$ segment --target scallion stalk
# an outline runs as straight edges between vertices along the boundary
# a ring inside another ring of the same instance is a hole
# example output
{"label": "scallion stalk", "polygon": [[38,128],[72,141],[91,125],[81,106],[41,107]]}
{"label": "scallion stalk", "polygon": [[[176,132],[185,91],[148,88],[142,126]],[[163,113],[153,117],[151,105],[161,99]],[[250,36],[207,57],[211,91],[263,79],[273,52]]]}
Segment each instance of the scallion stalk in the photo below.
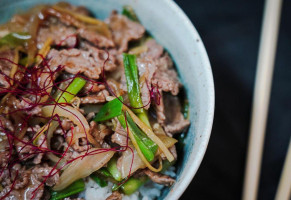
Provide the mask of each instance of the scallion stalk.
{"label": "scallion stalk", "polygon": [[76,77],[70,84],[66,89],[66,90],[60,93],[56,99],[58,103],[70,103],[70,102],[85,85],[87,81],[82,78],[78,77]]}
{"label": "scallion stalk", "polygon": [[128,113],[126,113],[127,123],[126,123],[124,115],[121,115],[117,117],[119,121],[124,129],[127,129],[127,125],[128,126],[133,134],[134,137],[137,142],[138,146],[145,157],[149,162],[153,161],[155,156],[156,150],[157,152],[158,147],[146,134],[142,132],[139,128],[134,122]]}
{"label": "scallion stalk", "polygon": [[123,62],[125,71],[125,75],[127,84],[128,95],[131,107],[135,108],[133,110],[142,121],[150,127],[150,125],[146,110],[142,107],[144,106],[140,95],[140,90],[138,72],[138,68],[136,62],[136,55],[133,55],[124,53],[123,56]]}
{"label": "scallion stalk", "polygon": [[69,186],[63,190],[59,191],[53,191],[51,194],[51,199],[49,200],[60,200],[70,196],[76,194],[85,190],[85,184],[83,180],[81,179],[76,181]]}

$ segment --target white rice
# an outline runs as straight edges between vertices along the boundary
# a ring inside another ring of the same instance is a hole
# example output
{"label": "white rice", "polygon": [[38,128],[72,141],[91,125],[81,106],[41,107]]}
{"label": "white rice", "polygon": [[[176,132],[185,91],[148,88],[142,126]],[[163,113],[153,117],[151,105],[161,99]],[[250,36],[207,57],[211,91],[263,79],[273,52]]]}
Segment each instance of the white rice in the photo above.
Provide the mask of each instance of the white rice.
{"label": "white rice", "polygon": [[[108,186],[102,188],[94,181],[93,181],[90,177],[86,183],[86,190],[79,195],[80,198],[84,198],[86,200],[104,200],[112,194],[111,190],[113,185],[111,182],[108,182]],[[123,195],[123,200],[153,200],[160,196],[161,192],[164,187],[163,185],[156,184],[150,181],[149,181],[136,192],[129,196],[127,195]],[[175,168],[176,167],[171,167],[164,173],[174,178],[176,177]]]}

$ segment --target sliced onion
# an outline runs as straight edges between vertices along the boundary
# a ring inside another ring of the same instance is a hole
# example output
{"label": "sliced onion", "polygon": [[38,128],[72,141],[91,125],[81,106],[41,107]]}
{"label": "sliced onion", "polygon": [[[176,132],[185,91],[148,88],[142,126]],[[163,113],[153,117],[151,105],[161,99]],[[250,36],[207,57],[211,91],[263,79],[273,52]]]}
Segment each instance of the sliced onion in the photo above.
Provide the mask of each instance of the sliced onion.
{"label": "sliced onion", "polygon": [[[129,174],[132,161],[132,151],[128,148],[127,150],[122,153],[122,157],[118,160],[118,168],[121,173],[122,177],[122,178],[126,178]],[[132,145],[128,145],[133,149],[134,157],[134,158],[131,170],[131,174],[138,170],[138,169],[142,169],[147,167],[145,163],[142,161],[134,147]],[[158,135],[158,136],[163,143],[164,143],[167,148],[169,148],[174,145],[177,141],[176,139],[163,135]],[[156,156],[160,155],[162,151],[158,150],[156,154]]]}
{"label": "sliced onion", "polygon": [[[75,181],[81,178],[84,178],[88,176],[102,167],[112,158],[115,152],[113,151],[108,151],[104,152],[105,149],[103,149],[93,148],[88,151],[89,154],[93,152],[97,154],[93,155],[86,155],[82,160],[82,157],[76,160],[69,165],[64,171],[61,175],[59,181],[53,188],[53,190],[58,191],[59,191],[65,188],[71,184]],[[81,155],[83,155],[87,152],[85,152]]]}
{"label": "sliced onion", "polygon": [[81,129],[84,134],[84,137],[86,137],[90,143],[96,146],[98,146],[98,144],[95,139],[91,136],[89,132],[90,128],[88,123],[85,117],[76,109],[72,107],[68,106],[52,105],[48,105],[50,106],[45,106],[42,108],[42,112],[45,117],[49,117],[53,116],[57,114],[60,117],[64,117],[69,119],[70,120],[79,127],[80,131]]}

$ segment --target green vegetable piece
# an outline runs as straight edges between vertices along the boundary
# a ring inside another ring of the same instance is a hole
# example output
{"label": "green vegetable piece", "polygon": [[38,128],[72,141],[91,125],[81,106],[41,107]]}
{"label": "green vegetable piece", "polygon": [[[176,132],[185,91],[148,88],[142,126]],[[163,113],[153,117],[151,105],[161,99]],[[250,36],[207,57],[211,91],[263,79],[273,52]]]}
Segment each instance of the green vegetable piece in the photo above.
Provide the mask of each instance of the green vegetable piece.
{"label": "green vegetable piece", "polygon": [[110,172],[104,167],[100,169],[99,168],[98,173],[99,173],[103,176],[110,178],[113,178]]}
{"label": "green vegetable piece", "polygon": [[147,177],[143,177],[137,178],[132,177],[128,179],[128,182],[127,180],[124,184],[123,183],[120,187],[123,193],[127,195],[130,195],[138,190],[142,185],[146,183],[148,179]]}
{"label": "green vegetable piece", "polygon": [[140,91],[138,75],[138,68],[136,62],[136,55],[133,55],[124,53],[123,56],[123,62],[125,71],[125,75],[127,84],[128,95],[130,103],[130,105],[134,108],[133,110],[143,122],[150,126],[149,120],[147,114],[147,112],[142,108],[143,106],[142,100],[140,95]]}
{"label": "green vegetable piece", "polygon": [[99,122],[105,121],[120,115],[122,114],[122,103],[123,99],[121,96],[105,104],[100,110],[96,116],[95,115],[94,121]]}
{"label": "green vegetable piece", "polygon": [[117,181],[121,181],[122,179],[121,174],[118,169],[117,166],[117,158],[115,156],[108,162],[107,167],[107,169],[115,180]]}
{"label": "green vegetable piece", "polygon": [[70,196],[76,194],[85,190],[85,184],[83,180],[81,179],[76,181],[69,186],[63,190],[59,191],[53,191],[51,194],[51,199],[49,200],[60,200],[62,199]]}
{"label": "green vegetable piece", "polygon": [[133,21],[138,22],[139,22],[138,18],[136,14],[131,6],[125,5],[127,6],[123,6],[122,15],[126,16],[127,17]]}
{"label": "green vegetable piece", "polygon": [[31,35],[27,34],[29,33],[19,32],[13,32],[6,35],[0,39],[0,46],[8,45],[8,46],[12,47],[21,46],[25,45],[26,42],[31,39]]}
{"label": "green vegetable piece", "polygon": [[78,77],[76,77],[70,84],[66,89],[65,91],[60,93],[58,97],[56,99],[58,103],[70,103],[70,102],[85,85],[87,81],[82,78]]}
{"label": "green vegetable piece", "polygon": [[108,185],[107,181],[99,177],[95,174],[91,174],[90,177],[91,178],[101,187],[102,187],[102,188],[107,186]]}
{"label": "green vegetable piece", "polygon": [[[128,126],[131,130],[141,151],[147,160],[150,162],[154,160],[155,154],[158,148],[157,144],[156,144],[143,132],[139,129],[139,128],[134,122],[128,113],[126,113],[127,123]],[[124,115],[120,115],[119,117],[118,115],[118,120],[119,120],[123,128],[126,129],[126,124]]]}

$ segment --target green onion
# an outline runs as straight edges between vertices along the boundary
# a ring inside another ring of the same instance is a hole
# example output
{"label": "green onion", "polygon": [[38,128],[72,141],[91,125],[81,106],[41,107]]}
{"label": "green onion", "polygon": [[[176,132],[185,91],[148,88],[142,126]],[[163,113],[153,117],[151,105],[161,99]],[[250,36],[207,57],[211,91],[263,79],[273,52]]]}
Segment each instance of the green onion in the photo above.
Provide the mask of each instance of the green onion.
{"label": "green onion", "polygon": [[85,184],[83,180],[81,179],[73,183],[69,186],[63,190],[59,191],[53,191],[51,194],[51,199],[49,200],[60,200],[70,196],[78,193],[84,190],[85,190]]}
{"label": "green onion", "polygon": [[108,162],[107,167],[107,169],[115,180],[117,181],[121,181],[122,179],[121,174],[118,169],[117,166],[117,158],[115,156]]}
{"label": "green onion", "polygon": [[105,121],[120,115],[122,114],[122,105],[123,98],[120,96],[118,100],[117,98],[105,104],[100,110],[96,116],[95,115],[94,121],[98,122]]}
{"label": "green onion", "polygon": [[25,45],[26,42],[31,39],[31,35],[27,34],[29,33],[19,32],[13,32],[6,35],[0,39],[0,46],[9,45],[11,47],[21,46]]}
{"label": "green onion", "polygon": [[145,176],[138,178],[130,177],[127,181],[122,184],[114,184],[112,188],[112,191],[117,191],[115,190],[121,189],[124,194],[129,195],[133,194],[136,191],[144,184],[148,181],[148,178]]}
{"label": "green onion", "polygon": [[107,186],[108,185],[107,181],[101,178],[95,174],[91,174],[90,177],[91,178],[101,187],[102,187],[102,188]]}
{"label": "green onion", "polygon": [[122,15],[123,15],[127,17],[133,21],[138,22],[139,22],[139,21],[136,14],[131,6],[125,5],[127,6],[123,6]]}
{"label": "green onion", "polygon": [[99,173],[103,176],[105,177],[112,178],[113,178],[109,171],[104,167],[100,169],[99,168],[98,173]]}
{"label": "green onion", "polygon": [[150,125],[146,110],[142,108],[143,106],[142,100],[140,95],[140,91],[138,75],[138,68],[136,62],[136,55],[132,55],[124,53],[123,56],[123,62],[125,71],[125,75],[127,84],[128,95],[130,103],[130,104],[134,109],[133,110],[142,121],[150,127]]}
{"label": "green onion", "polygon": [[149,179],[146,177],[135,178],[131,177],[129,180],[124,183],[121,187],[122,192],[127,195],[130,195],[139,189],[139,187],[140,187]]}
{"label": "green onion", "polygon": [[[140,129],[134,122],[128,113],[126,113],[127,123],[128,126],[132,132],[135,139],[136,139],[138,146],[145,157],[149,162],[153,161],[155,157],[155,154],[158,148],[157,144],[156,144],[143,132]],[[124,129],[127,129],[124,115],[120,115],[119,117],[118,115],[118,119]]]}
{"label": "green onion", "polygon": [[86,84],[86,80],[82,79],[84,78],[76,77],[70,84],[65,91],[60,93],[56,99],[58,103],[69,103],[77,94],[85,85]]}

